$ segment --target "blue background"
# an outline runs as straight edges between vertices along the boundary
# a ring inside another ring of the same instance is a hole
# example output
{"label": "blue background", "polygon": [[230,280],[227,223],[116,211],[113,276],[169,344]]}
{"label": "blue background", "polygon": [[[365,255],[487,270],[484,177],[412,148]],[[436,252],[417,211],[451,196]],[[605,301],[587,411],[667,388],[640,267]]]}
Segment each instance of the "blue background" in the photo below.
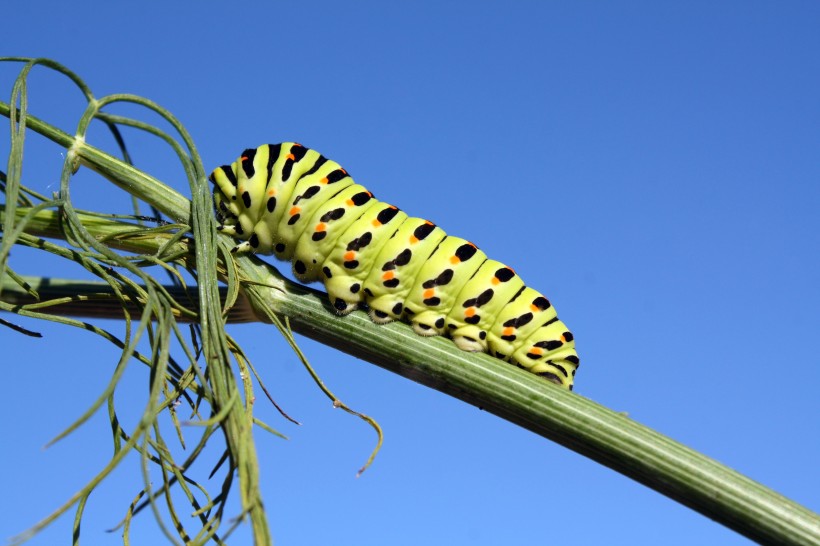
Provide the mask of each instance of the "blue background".
{"label": "blue background", "polygon": [[[574,333],[582,359],[576,390],[742,472],[816,511],[820,508],[820,400],[820,259],[820,160],[820,3],[676,2],[416,2],[400,7],[377,3],[200,3],[19,2],[4,16],[4,53],[55,58],[83,76],[98,96],[122,92],[144,95],[167,107],[187,125],[209,169],[232,160],[246,147],[294,139],[338,161],[380,198],[472,240],[548,295]],[[305,425],[294,428],[263,401],[256,414],[292,438],[287,442],[258,433],[264,496],[277,544],[747,544],[747,540],[683,506],[578,455],[477,409],[303,338],[300,345],[327,384],[349,405],[375,417],[386,431],[386,444],[372,468],[360,480],[353,477],[373,446],[374,434],[362,421],[332,409],[271,327],[251,325],[230,327],[259,368],[278,402]],[[0,538],[25,530],[80,488],[109,459],[111,443],[106,416],[101,414],[71,437],[44,451],[40,447],[80,415],[106,383],[119,352],[88,332],[19,319],[47,336],[37,341],[0,328],[5,403]],[[138,459],[132,456],[91,497],[83,527],[84,544],[120,544],[116,526],[141,484]],[[66,81],[38,68],[30,79],[30,112],[73,132],[85,102]],[[27,142],[25,182],[45,192],[57,190],[62,151],[32,133]],[[169,152],[140,134],[126,132],[136,164],[188,195],[187,184]],[[71,186],[78,207],[126,213],[128,201],[95,176],[81,172]],[[134,363],[117,397],[125,423],[131,426],[145,402],[147,373]],[[37,545],[70,543],[70,513],[30,542]],[[38,256],[16,249],[10,263],[20,274],[39,274],[44,267]],[[158,543],[160,534],[147,512],[135,523],[134,544]],[[4,101],[19,66],[0,65]],[[90,142],[112,149],[101,125],[90,133]],[[82,277],[64,265],[55,276]],[[246,527],[230,543],[249,543]],[[110,111],[137,115],[137,109],[122,107]]]}

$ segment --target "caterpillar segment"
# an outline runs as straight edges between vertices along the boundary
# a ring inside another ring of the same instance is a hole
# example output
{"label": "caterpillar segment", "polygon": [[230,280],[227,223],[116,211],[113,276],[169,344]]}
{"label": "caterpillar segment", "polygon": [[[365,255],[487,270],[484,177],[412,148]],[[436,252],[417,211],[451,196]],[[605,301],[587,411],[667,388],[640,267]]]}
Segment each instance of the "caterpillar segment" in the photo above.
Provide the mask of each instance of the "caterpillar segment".
{"label": "caterpillar segment", "polygon": [[214,186],[214,202],[220,230],[238,240],[232,251],[271,254],[284,261],[291,261],[295,278],[302,282],[323,281],[335,311],[342,316],[365,304],[373,321],[379,324],[401,319],[409,322],[416,333],[423,336],[447,335],[463,350],[485,352],[571,390],[579,362],[572,333],[561,322],[549,300],[524,282],[510,267],[489,258],[473,244],[461,238],[448,235],[432,222],[411,216],[391,205],[379,201],[335,162],[300,144],[287,142],[245,150],[237,160],[214,170],[210,178]]}

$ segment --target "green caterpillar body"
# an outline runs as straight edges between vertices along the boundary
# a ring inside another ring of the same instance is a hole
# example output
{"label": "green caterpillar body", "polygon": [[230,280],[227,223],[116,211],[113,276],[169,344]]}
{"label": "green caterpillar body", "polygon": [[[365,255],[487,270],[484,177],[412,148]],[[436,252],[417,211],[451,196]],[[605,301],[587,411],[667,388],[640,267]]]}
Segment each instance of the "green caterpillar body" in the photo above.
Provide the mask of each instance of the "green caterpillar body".
{"label": "green caterpillar body", "polygon": [[412,217],[393,206],[379,201],[365,188],[355,183],[345,170],[317,152],[296,143],[282,143],[245,150],[236,162],[216,168],[209,179],[214,183],[214,200],[222,231],[241,241],[233,251],[272,254],[281,260],[292,261],[294,276],[301,282],[323,281],[336,312],[343,316],[366,303],[372,320],[377,323],[406,319],[420,336],[447,335],[463,350],[487,352],[496,357],[519,366],[571,390],[579,362],[572,334],[559,319],[548,299],[525,284],[512,269],[488,257],[471,242],[449,235],[428,220]]}

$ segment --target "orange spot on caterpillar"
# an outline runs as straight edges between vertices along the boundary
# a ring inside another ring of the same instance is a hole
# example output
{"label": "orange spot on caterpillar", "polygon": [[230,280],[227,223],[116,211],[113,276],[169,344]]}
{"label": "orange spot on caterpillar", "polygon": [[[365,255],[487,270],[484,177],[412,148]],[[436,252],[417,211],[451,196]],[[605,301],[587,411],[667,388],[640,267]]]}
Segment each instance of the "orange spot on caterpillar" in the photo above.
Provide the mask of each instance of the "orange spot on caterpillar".
{"label": "orange spot on caterpillar", "polygon": [[538,355],[542,355],[543,354],[543,350],[539,347],[532,347],[530,350],[530,354]]}
{"label": "orange spot on caterpillar", "polygon": [[248,157],[246,156],[241,156],[240,159],[240,161],[244,161],[248,160]]}
{"label": "orange spot on caterpillar", "polygon": [[352,199],[348,199],[346,202],[346,205],[349,207],[353,207],[355,204]]}
{"label": "orange spot on caterpillar", "polygon": [[502,335],[506,336],[510,336],[514,334],[515,330],[515,328],[513,327],[505,327],[502,332]]}
{"label": "orange spot on caterpillar", "polygon": [[319,223],[318,223],[315,229],[315,232],[324,232],[326,229],[326,224],[321,222]]}
{"label": "orange spot on caterpillar", "polygon": [[567,341],[564,335],[561,335],[560,337],[560,341],[564,343]]}
{"label": "orange spot on caterpillar", "polygon": [[476,310],[475,307],[470,307],[466,309],[464,314],[465,314],[466,317],[471,317],[475,315],[476,314]]}
{"label": "orange spot on caterpillar", "polygon": [[272,188],[268,190],[268,196],[275,196],[276,194],[276,190]]}
{"label": "orange spot on caterpillar", "polygon": [[328,184],[329,181],[327,177],[323,177],[320,181],[319,180],[320,184]]}
{"label": "orange spot on caterpillar", "polygon": [[435,293],[435,289],[431,289],[424,290],[423,297],[424,299],[428,299],[434,297]]}
{"label": "orange spot on caterpillar", "polygon": [[291,153],[289,153],[286,157],[286,159],[293,161],[295,160],[295,155]]}
{"label": "orange spot on caterpillar", "polygon": [[501,282],[498,278],[494,276],[491,281],[491,282],[493,285],[497,285]]}
{"label": "orange spot on caterpillar", "polygon": [[344,254],[344,261],[350,261],[354,260],[356,256],[356,252],[354,251],[349,251]]}
{"label": "orange spot on caterpillar", "polygon": [[419,239],[413,235],[411,235],[411,237],[409,238],[409,242],[412,246],[413,245],[419,242]]}
{"label": "orange spot on caterpillar", "polygon": [[379,227],[383,224],[377,219],[375,219],[372,221],[372,225],[375,227]]}
{"label": "orange spot on caterpillar", "polygon": [[292,216],[296,215],[297,214],[301,211],[301,208],[297,206],[295,206],[289,211],[289,215]]}
{"label": "orange spot on caterpillar", "polygon": [[395,276],[393,271],[387,271],[382,275],[382,279],[386,281],[387,280],[392,280],[394,277]]}

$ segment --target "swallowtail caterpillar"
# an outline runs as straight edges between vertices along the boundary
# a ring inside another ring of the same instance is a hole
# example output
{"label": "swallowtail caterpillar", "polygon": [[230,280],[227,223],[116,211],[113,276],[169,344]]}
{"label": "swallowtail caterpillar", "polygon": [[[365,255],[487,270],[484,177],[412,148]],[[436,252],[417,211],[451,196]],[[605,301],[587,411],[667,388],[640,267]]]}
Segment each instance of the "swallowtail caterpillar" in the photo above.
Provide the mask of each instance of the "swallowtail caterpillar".
{"label": "swallowtail caterpillar", "polygon": [[572,333],[560,320],[548,299],[525,284],[511,268],[489,258],[473,244],[461,238],[448,235],[432,222],[409,216],[396,207],[379,201],[364,187],[356,183],[339,164],[298,143],[280,143],[245,150],[234,163],[216,168],[210,176],[221,231],[241,241],[233,251],[275,255],[280,260],[291,261],[295,277],[301,282],[323,281],[334,309],[342,316],[366,303],[372,321],[381,324],[396,320],[407,320],[421,336],[448,335],[462,350],[486,352],[571,390],[579,362]]}

